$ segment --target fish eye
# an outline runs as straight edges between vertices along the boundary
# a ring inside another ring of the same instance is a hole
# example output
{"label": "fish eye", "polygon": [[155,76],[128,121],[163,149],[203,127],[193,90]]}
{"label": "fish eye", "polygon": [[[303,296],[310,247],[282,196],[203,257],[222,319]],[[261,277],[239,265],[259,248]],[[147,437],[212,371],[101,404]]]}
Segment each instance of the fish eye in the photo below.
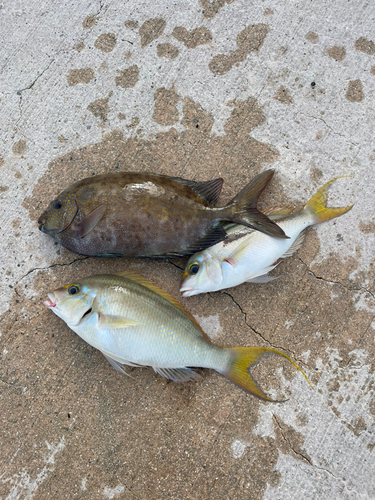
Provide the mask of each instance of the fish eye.
{"label": "fish eye", "polygon": [[189,266],[188,270],[189,274],[194,275],[198,273],[199,269],[199,264],[197,263],[193,263]]}
{"label": "fish eye", "polygon": [[71,295],[73,295],[77,294],[80,290],[80,289],[79,285],[75,284],[71,284],[73,285],[70,285],[68,289],[68,293]]}
{"label": "fish eye", "polygon": [[55,200],[53,203],[54,208],[56,209],[60,209],[62,207],[62,203],[58,200]]}

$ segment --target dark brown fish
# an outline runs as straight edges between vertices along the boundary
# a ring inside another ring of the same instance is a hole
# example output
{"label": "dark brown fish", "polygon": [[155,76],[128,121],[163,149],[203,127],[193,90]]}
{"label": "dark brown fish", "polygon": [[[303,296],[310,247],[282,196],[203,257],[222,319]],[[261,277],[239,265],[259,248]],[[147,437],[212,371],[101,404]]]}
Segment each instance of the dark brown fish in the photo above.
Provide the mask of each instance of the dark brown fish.
{"label": "dark brown fish", "polygon": [[102,257],[119,256],[162,257],[188,255],[212,245],[224,239],[226,234],[221,225],[221,221],[230,221],[245,225],[275,236],[285,237],[284,232],[274,223],[256,209],[257,199],[272,177],[273,171],[269,170],[257,176],[225,207],[215,208],[223,183],[222,179],[204,182],[198,182],[165,176],[145,173],[112,173],[84,179],[74,184],[60,194],[51,204],[38,220],[40,230],[48,234],[68,249],[79,254]]}

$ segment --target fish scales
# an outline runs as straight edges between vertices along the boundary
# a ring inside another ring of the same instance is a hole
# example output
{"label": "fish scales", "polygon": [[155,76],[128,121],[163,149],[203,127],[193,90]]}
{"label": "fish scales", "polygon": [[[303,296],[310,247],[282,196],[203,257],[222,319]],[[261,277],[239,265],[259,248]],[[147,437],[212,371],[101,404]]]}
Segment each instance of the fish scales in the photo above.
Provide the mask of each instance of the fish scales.
{"label": "fish scales", "polygon": [[[53,237],[69,250],[85,255],[100,256],[163,256],[191,254],[198,249],[202,249],[224,238],[225,234],[221,227],[220,221],[242,218],[243,223],[284,237],[283,231],[255,208],[256,200],[271,178],[274,171],[268,171],[256,177],[253,181],[260,178],[245,196],[245,200],[237,200],[226,207],[215,208],[209,200],[217,200],[222,184],[222,179],[200,183],[159,175],[140,173],[115,173],[90,177],[72,185],[57,197],[39,219],[40,229]],[[243,205],[250,200],[249,208],[245,210]]]}
{"label": "fish scales", "polygon": [[232,287],[246,282],[265,283],[276,278],[268,276],[278,259],[288,257],[294,253],[302,244],[306,228],[344,214],[351,209],[351,206],[335,208],[326,207],[327,188],[336,178],[323,185],[306,205],[299,212],[282,216],[265,212],[271,217],[276,217],[280,226],[290,238],[288,239],[275,238],[242,226],[232,226],[227,229],[227,239],[190,257],[183,275],[180,290],[185,297]]}
{"label": "fish scales", "polygon": [[249,367],[266,353],[278,354],[286,358],[299,368],[288,356],[281,352],[270,348],[256,347],[244,347],[222,348],[212,343],[195,320],[176,299],[143,278],[126,273],[114,276],[108,275],[91,276],[48,294],[49,298],[44,304],[66,322],[68,326],[84,340],[94,347],[100,350],[113,366],[120,371],[124,372],[122,365],[127,364],[134,366],[150,366],[161,375],[176,381],[187,381],[198,376],[190,367],[211,368],[228,377],[248,392],[264,399],[271,401],[258,387],[249,372]]}

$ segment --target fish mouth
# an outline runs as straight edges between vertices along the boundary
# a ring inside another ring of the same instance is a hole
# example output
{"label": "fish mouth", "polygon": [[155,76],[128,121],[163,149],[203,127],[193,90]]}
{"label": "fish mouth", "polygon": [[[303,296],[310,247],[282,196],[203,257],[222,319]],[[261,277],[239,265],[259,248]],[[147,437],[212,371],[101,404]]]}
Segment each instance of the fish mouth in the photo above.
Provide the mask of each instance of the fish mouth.
{"label": "fish mouth", "polygon": [[[37,222],[38,222],[39,226],[39,230],[44,233],[50,235],[55,236],[63,232],[69,228],[72,224],[78,214],[79,208],[77,201],[74,198],[75,206],[75,211],[70,220],[66,224],[63,228],[59,229],[55,228],[46,229],[45,225],[48,223],[48,215],[44,215],[48,212],[44,212],[39,218]],[[63,220],[64,219],[66,215],[66,211],[63,216]]]}
{"label": "fish mouth", "polygon": [[53,292],[47,294],[49,298],[49,300],[45,301],[44,300],[44,304],[47,308],[51,309],[55,307],[56,307],[57,303],[57,298]]}
{"label": "fish mouth", "polygon": [[195,292],[195,288],[187,287],[181,287],[179,291],[181,292],[183,297],[186,297],[191,296],[196,294]]}

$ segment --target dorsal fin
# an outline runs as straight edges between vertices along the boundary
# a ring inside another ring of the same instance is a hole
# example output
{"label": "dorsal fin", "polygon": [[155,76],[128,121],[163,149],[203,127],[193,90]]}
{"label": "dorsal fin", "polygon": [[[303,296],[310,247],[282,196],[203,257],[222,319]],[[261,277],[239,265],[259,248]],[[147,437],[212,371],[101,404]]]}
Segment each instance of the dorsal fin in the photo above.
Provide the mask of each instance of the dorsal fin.
{"label": "dorsal fin", "polygon": [[216,179],[202,182],[193,181],[184,179],[179,177],[171,177],[175,180],[190,187],[194,192],[198,194],[202,197],[211,205],[216,205],[219,199],[224,180],[221,178]]}
{"label": "dorsal fin", "polygon": [[182,304],[178,300],[173,297],[167,292],[143,277],[134,273],[125,271],[116,274],[119,276],[124,277],[137,282],[142,285],[146,287],[155,293],[162,297],[173,305],[186,315],[192,322],[197,328],[204,337],[211,343],[210,339],[190,312],[186,310]]}

